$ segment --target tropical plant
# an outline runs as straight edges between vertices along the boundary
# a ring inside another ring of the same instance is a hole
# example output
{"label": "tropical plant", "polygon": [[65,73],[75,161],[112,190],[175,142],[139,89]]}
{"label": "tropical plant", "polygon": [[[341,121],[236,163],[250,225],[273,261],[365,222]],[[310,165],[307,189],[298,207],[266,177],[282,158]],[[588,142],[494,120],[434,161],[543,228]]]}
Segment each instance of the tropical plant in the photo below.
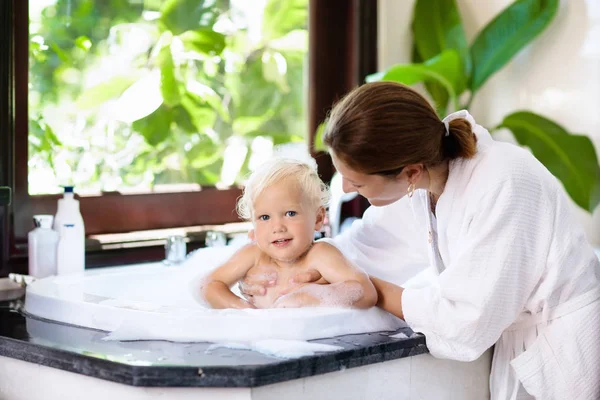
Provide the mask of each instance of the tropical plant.
{"label": "tropical plant", "polygon": [[[368,82],[381,80],[398,82],[409,85],[422,83],[435,105],[439,116],[443,117],[451,110],[468,109],[476,95],[486,81],[504,66],[551,23],[557,12],[559,0],[517,0],[495,17],[476,37],[470,46],[466,40],[460,15],[455,0],[416,0],[412,24],[413,40],[413,63],[395,65],[384,71],[367,77]],[[499,125],[490,129],[492,133],[504,128],[509,129],[519,144],[529,147],[534,155],[559,179],[574,202],[591,213],[600,202],[600,167],[592,142],[587,136],[569,133],[565,128],[545,117],[529,111],[517,111],[505,117]]]}
{"label": "tropical plant", "polygon": [[[253,155],[273,145],[304,140],[305,124],[305,95],[303,75],[308,39],[307,24],[308,0],[277,1],[185,0],[110,0],[99,2],[91,0],[30,0],[30,7],[39,7],[37,18],[33,18],[30,27],[29,165],[31,194],[58,191],[61,184],[74,184],[84,191],[96,192],[131,188],[149,190],[160,184],[183,183],[214,185],[219,182],[232,183],[246,172]],[[223,158],[228,151],[237,165],[230,180],[223,178]],[[253,21],[240,11],[240,7],[253,15]]]}

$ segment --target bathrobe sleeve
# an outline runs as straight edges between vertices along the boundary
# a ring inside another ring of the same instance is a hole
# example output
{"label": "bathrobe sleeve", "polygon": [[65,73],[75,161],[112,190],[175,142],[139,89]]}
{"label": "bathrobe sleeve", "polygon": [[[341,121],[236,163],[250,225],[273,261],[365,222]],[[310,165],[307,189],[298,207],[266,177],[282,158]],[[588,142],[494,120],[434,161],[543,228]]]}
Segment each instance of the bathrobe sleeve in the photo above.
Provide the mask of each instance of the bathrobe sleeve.
{"label": "bathrobe sleeve", "polygon": [[411,200],[406,196],[391,205],[383,207],[368,207],[362,218],[354,222],[351,227],[329,242],[337,247],[347,257],[362,269],[369,274],[396,284],[400,285],[426,268],[429,264],[426,245],[426,233],[424,222],[415,220],[416,216],[412,209],[414,207],[422,209],[422,197],[416,196]]}
{"label": "bathrobe sleeve", "polygon": [[550,209],[548,195],[544,195],[541,182],[524,178],[499,184],[470,205],[453,205],[453,211],[460,210],[466,214],[461,222],[460,236],[453,239],[456,244],[451,260],[439,277],[439,285],[415,289],[407,288],[403,291],[402,302],[405,320],[412,329],[425,335],[427,345],[432,355],[437,357],[465,361],[475,360],[498,340],[503,331],[516,319],[541,276],[548,251],[554,217]]}

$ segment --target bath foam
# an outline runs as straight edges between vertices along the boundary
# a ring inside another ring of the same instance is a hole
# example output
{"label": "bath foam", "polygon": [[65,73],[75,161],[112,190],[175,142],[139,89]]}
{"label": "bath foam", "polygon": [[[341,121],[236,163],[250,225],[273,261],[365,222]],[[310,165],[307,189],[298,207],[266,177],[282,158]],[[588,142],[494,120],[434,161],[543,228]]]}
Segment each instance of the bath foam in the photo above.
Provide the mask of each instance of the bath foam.
{"label": "bath foam", "polygon": [[223,310],[206,309],[202,310],[167,309],[163,308],[157,312],[140,311],[121,320],[117,327],[108,334],[105,340],[164,340],[178,342],[251,342],[266,340],[299,340],[303,341],[352,334],[381,331],[394,331],[406,325],[403,321],[378,308],[364,310],[335,308],[310,308]]}
{"label": "bath foam", "polygon": [[[170,267],[157,263],[132,266],[91,270],[81,274],[40,279],[28,286],[24,310],[32,315],[46,319],[109,332],[105,340],[164,340],[178,342],[240,342],[245,343],[274,340],[303,341],[352,334],[382,331],[394,331],[407,325],[403,321],[377,308],[362,310],[343,308],[307,308],[228,310],[209,309],[198,302],[198,281],[229,257],[237,248],[209,248],[196,251],[180,266]],[[238,295],[237,284],[232,290]]]}

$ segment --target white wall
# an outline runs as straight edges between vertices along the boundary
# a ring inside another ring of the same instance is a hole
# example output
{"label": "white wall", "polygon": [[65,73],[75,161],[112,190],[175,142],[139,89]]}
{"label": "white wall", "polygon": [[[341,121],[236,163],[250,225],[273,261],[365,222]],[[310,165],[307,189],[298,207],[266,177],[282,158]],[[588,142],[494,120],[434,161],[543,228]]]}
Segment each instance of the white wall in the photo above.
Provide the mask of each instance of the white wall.
{"label": "white wall", "polygon": [[[470,111],[479,123],[490,128],[499,123],[505,115],[518,110],[530,110],[552,119],[570,131],[588,135],[595,144],[596,152],[600,156],[600,0],[562,0],[558,14],[547,29],[529,46],[512,59],[508,65],[489,79],[477,95]],[[379,68],[383,69],[397,63],[410,61],[412,37],[410,25],[415,0],[379,0]],[[468,42],[472,42],[476,34],[503,9],[514,0],[457,0]],[[576,217],[584,226],[589,239],[595,246],[600,246],[600,207],[591,215],[573,204]],[[510,134],[499,132],[497,138],[503,140],[511,140]]]}

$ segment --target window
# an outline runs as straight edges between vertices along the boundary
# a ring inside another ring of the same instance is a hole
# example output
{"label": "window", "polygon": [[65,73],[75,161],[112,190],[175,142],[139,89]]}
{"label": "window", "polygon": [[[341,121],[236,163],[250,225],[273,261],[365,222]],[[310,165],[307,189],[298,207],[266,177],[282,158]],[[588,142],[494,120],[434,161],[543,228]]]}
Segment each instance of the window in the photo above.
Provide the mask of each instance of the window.
{"label": "window", "polygon": [[[0,119],[0,136],[8,134],[16,152],[0,149],[0,157],[11,160],[8,173],[2,172],[0,184],[10,184],[14,190],[13,206],[9,211],[11,225],[4,228],[12,242],[11,256],[22,257],[32,215],[55,212],[60,185],[75,184],[80,197],[87,234],[112,233],[223,223],[237,221],[234,208],[241,176],[262,157],[267,157],[275,145],[307,146],[317,125],[322,121],[332,102],[357,83],[357,54],[365,45],[356,34],[361,25],[355,17],[371,1],[247,0],[213,1],[185,0],[115,0],[107,3],[88,0],[8,0],[2,4],[1,13],[13,15],[1,33],[12,42],[2,48],[15,47],[1,60],[10,72],[8,82],[2,80],[0,90],[14,108],[14,130],[10,119]],[[319,156],[320,171],[326,180],[332,175],[328,157]]]}
{"label": "window", "polygon": [[304,69],[308,48],[308,0],[278,1],[269,0],[193,1],[127,0],[100,2],[89,0],[29,0],[29,130],[28,191],[30,195],[61,193],[62,185],[74,185],[78,194],[97,196],[103,192],[138,193],[195,191],[207,186],[227,188],[239,182],[252,166],[270,156],[275,145],[303,142],[306,130]]}

